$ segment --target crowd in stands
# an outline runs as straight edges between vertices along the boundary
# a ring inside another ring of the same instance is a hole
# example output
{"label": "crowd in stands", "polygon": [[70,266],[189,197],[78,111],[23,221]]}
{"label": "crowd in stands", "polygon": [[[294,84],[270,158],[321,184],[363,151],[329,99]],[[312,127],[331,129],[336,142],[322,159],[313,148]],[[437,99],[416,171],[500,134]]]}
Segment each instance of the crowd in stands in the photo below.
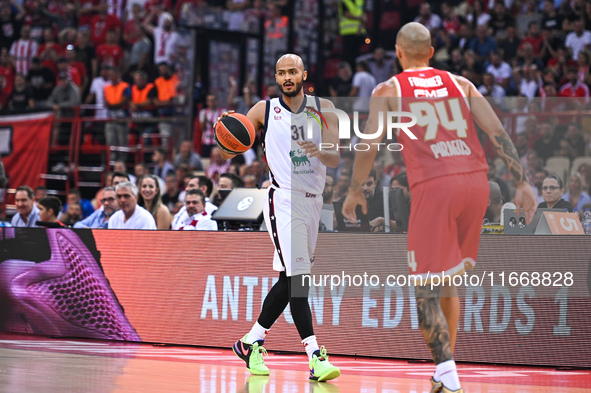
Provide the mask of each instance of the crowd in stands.
{"label": "crowd in stands", "polygon": [[[513,113],[507,125],[539,202],[553,205],[543,192],[556,191],[579,212],[591,201],[591,163],[576,160],[590,155],[591,129],[581,116],[559,116],[561,111],[590,110],[591,1],[469,0],[461,3],[422,3],[415,20],[431,29],[435,51],[432,65],[469,79],[498,110],[500,115]],[[179,80],[177,67],[184,43],[174,27],[184,4],[223,9],[234,15],[233,23],[243,24],[252,17],[268,17],[271,11],[280,14],[287,1],[183,1],[171,2],[133,1],[125,5],[120,2],[101,3],[94,0],[83,0],[73,3],[50,0],[25,0],[22,4],[7,1],[1,7],[0,52],[0,105],[10,111],[48,104],[59,113],[60,109],[75,102],[96,103],[106,109],[95,112],[97,117],[117,119],[121,117],[170,116]],[[167,150],[156,150],[148,163],[137,162],[132,173],[127,175],[128,157],[125,152],[116,153],[115,176],[108,177],[107,188],[98,193],[92,212],[78,201],[68,199],[57,220],[66,225],[114,227],[109,218],[124,215],[123,228],[129,222],[160,229],[212,229],[211,215],[220,202],[219,189],[239,187],[266,187],[268,168],[257,145],[246,154],[230,161],[221,158],[213,137],[213,125],[220,114],[231,108],[243,114],[260,99],[254,82],[249,79],[243,87],[229,76],[229,96],[222,98],[213,93],[204,94],[204,107],[195,119],[202,134],[196,146],[190,141],[180,142],[177,154],[167,157]],[[359,48],[346,46],[334,79],[326,81],[325,91],[334,97],[352,97],[352,110],[367,112],[367,99],[374,87],[399,71],[393,48],[378,48],[362,55]],[[404,164],[399,153],[393,152],[391,157],[382,155],[364,186],[367,200],[379,205],[382,184],[403,189],[410,205]],[[353,154],[341,151],[341,164],[336,171],[329,171],[324,198],[326,203],[343,200],[349,186]],[[489,179],[499,185],[500,200],[494,187],[494,203],[511,200],[514,188],[504,167],[493,161],[494,153],[484,145],[490,164]],[[40,208],[31,189],[17,190],[17,225],[35,225]],[[107,145],[127,145],[128,123],[108,122],[105,131]],[[555,171],[550,164],[555,157],[568,158],[568,166],[556,181],[560,188],[549,190],[544,184]],[[280,93],[273,83],[263,89],[263,99],[277,97]],[[381,214],[370,220],[372,230],[381,230],[386,225]],[[138,122],[133,127],[140,132],[155,132],[155,126]],[[164,119],[158,126],[160,134],[169,135],[168,125]]]}

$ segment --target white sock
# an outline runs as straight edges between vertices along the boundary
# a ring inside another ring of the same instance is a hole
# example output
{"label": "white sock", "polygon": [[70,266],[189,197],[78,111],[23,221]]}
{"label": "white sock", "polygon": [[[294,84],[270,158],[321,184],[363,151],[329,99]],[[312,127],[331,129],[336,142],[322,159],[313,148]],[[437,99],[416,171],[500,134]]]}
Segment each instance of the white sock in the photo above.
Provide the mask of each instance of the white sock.
{"label": "white sock", "polygon": [[319,348],[315,334],[302,340],[302,343],[310,360],[311,360],[314,352],[318,350],[319,350]]}
{"label": "white sock", "polygon": [[257,322],[253,325],[253,326],[250,331],[247,335],[245,340],[243,341],[247,344],[252,344],[256,341],[265,340],[268,330],[263,327]]}
{"label": "white sock", "polygon": [[453,391],[460,389],[461,387],[457,371],[455,362],[453,360],[449,360],[436,365],[436,374],[446,388]]}

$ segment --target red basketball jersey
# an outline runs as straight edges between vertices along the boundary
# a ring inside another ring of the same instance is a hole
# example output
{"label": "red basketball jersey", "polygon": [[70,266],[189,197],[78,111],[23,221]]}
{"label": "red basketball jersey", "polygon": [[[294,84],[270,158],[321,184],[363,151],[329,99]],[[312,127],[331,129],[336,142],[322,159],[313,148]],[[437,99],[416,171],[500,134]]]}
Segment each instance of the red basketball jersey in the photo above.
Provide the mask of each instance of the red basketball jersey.
{"label": "red basketball jersey", "polygon": [[[411,188],[416,184],[440,176],[453,174],[474,172],[488,169],[488,165],[476,131],[466,97],[459,85],[449,72],[430,68],[405,71],[392,78],[398,88],[401,99],[401,111],[416,114],[417,124],[409,129],[418,139],[412,139],[403,131],[398,132],[398,142],[403,145],[402,155],[406,165],[409,183]],[[400,119],[407,122],[408,118]]]}

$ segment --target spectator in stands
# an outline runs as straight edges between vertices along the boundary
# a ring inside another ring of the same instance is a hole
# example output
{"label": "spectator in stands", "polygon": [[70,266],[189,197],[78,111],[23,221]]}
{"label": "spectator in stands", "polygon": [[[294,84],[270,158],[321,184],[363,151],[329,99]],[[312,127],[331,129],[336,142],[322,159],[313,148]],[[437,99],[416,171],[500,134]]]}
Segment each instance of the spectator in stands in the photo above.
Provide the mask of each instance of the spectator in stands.
{"label": "spectator in stands", "polygon": [[115,32],[116,40],[120,37],[121,29],[121,22],[117,16],[108,14],[108,2],[100,2],[98,5],[98,13],[90,20],[90,29],[91,33],[90,38],[95,48],[99,48],[100,45],[106,42],[107,32]]}
{"label": "spectator in stands", "polygon": [[139,186],[138,205],[144,208],[151,213],[155,220],[158,229],[170,229],[171,223],[171,215],[169,209],[162,203],[161,194],[160,183],[157,177],[153,175],[146,175],[139,180]]}
{"label": "spectator in stands", "polygon": [[[127,181],[131,182],[130,177],[126,172],[123,172],[117,171],[112,174],[111,186],[115,187],[120,183]],[[132,183],[135,184],[135,182]]]}
{"label": "spectator in stands", "polygon": [[509,201],[510,199],[510,193],[509,188],[506,182],[501,178],[497,175],[497,171],[496,166],[493,161],[489,159],[488,162],[489,168],[487,174],[489,181],[494,182],[500,187],[502,196],[504,200]]}
{"label": "spectator in stands", "polygon": [[366,60],[370,74],[374,77],[377,84],[387,80],[396,73],[396,58],[395,52],[386,53],[383,47],[378,47],[372,53],[360,56],[356,59],[356,63]]}
{"label": "spectator in stands", "polygon": [[544,180],[549,174],[546,170],[540,168],[540,169],[536,170],[533,176],[533,183],[532,187],[538,203],[544,202],[544,193],[542,189]]}
{"label": "spectator in stands", "polygon": [[138,70],[148,72],[151,66],[152,56],[151,58],[152,44],[139,22],[136,28],[137,32],[133,43],[127,52],[128,54],[126,62],[126,74],[132,73]]}
{"label": "spectator in stands", "polygon": [[18,40],[14,41],[10,49],[10,55],[16,72],[22,74],[26,77],[31,66],[32,58],[37,55],[38,49],[38,43],[31,38],[31,26],[25,24],[21,29],[20,37]]}
{"label": "spectator in stands", "polygon": [[21,5],[16,2],[12,1],[10,2],[4,2],[0,7],[0,47],[3,48],[10,49],[14,41],[17,40],[20,29],[21,31],[22,20],[25,15],[25,12]]}
{"label": "spectator in stands", "polygon": [[[103,89],[105,104],[108,110],[108,116],[115,121],[110,121],[105,124],[105,142],[109,146],[129,147],[129,127],[128,122],[116,121],[130,116],[125,108],[128,103],[129,97],[126,93],[129,88],[129,83],[122,81],[120,72],[118,68],[106,67],[109,78],[109,82],[105,85]],[[128,154],[123,151],[111,151],[113,160],[126,160]]]}
{"label": "spectator in stands", "polygon": [[210,158],[210,163],[205,172],[207,177],[209,177],[216,185],[220,179],[220,175],[228,171],[228,169],[231,163],[231,160],[226,160],[221,157],[220,151],[218,147],[214,147],[211,151]]}
{"label": "spectator in stands", "polygon": [[591,32],[585,29],[584,23],[583,19],[579,19],[574,22],[574,30],[567,35],[564,43],[566,47],[570,49],[572,53],[572,57],[575,62],[578,58],[579,53],[583,50],[588,50],[591,45]]}
{"label": "spectator in stands", "polygon": [[476,0],[472,3],[472,7],[466,15],[466,19],[468,23],[472,24],[474,28],[481,25],[487,26],[491,18],[490,14],[485,11],[481,0]]}
{"label": "spectator in stands", "polygon": [[74,203],[69,203],[65,212],[61,213],[58,219],[61,222],[66,226],[72,226],[79,221],[82,220],[82,209],[80,204],[76,202],[72,202]]}
{"label": "spectator in stands", "polygon": [[152,161],[155,165],[153,170],[153,174],[163,179],[170,174],[174,174],[175,170],[174,166],[166,159],[166,154],[164,150],[159,148],[154,151],[152,157]]}
{"label": "spectator in stands", "polygon": [[114,163],[113,168],[114,173],[121,173],[128,177],[128,180],[134,183],[138,182],[137,181],[137,178],[133,175],[129,174],[127,170],[127,165],[126,161],[120,160],[119,160]]}
{"label": "spectator in stands", "polygon": [[[158,66],[159,77],[155,80],[154,84],[157,91],[157,98],[155,102],[160,117],[169,117],[173,116],[175,112],[175,108],[177,92],[177,88],[180,82],[177,74],[173,72],[170,65],[166,62],[162,62],[156,66]],[[159,131],[163,141],[163,147],[168,146],[168,139],[173,137],[172,143],[173,147],[177,145],[178,141],[175,135],[173,135],[173,124],[168,121],[159,122]]]}
{"label": "spectator in stands", "polygon": [[335,185],[336,181],[334,177],[332,175],[328,174],[327,173],[325,183],[322,196],[323,196],[323,204],[327,205],[332,205],[334,190]]}
{"label": "spectator in stands", "polygon": [[[152,83],[148,83],[148,75],[143,71],[136,71],[134,74],[134,85],[126,89],[124,94],[127,98],[132,117],[144,119],[154,117],[154,103],[157,98],[157,92]],[[154,132],[156,128],[153,123],[135,123],[134,126],[138,131],[139,135],[149,134]]]}
{"label": "spectator in stands", "polygon": [[518,53],[518,49],[521,44],[521,40],[517,33],[517,28],[513,25],[509,25],[505,31],[505,35],[499,38],[498,42],[499,48],[503,48],[503,60],[509,63],[511,63],[513,59],[515,59]]}
{"label": "spectator in stands", "polygon": [[518,28],[518,34],[524,37],[524,41],[531,40],[536,55],[538,55],[541,43],[541,39],[540,34],[541,30],[540,25],[542,21],[542,14],[537,11],[537,0],[526,0],[524,7],[526,8],[523,13],[517,17],[516,24]]}
{"label": "spectator in stands", "polygon": [[257,180],[257,186],[261,186],[264,181],[268,180],[268,170],[265,170],[265,163],[264,165],[261,161],[255,160],[251,163],[251,164],[249,168],[251,174],[254,175]]}
{"label": "spectator in stands", "polygon": [[522,66],[524,67],[515,67],[513,70],[513,76],[520,95],[530,98],[533,98],[537,95],[540,82],[538,77],[536,75],[536,71],[535,66],[527,65]]}
{"label": "spectator in stands", "polygon": [[[67,66],[67,72],[71,75],[72,73],[71,69],[75,69],[78,73],[80,77],[80,82],[79,86],[81,89],[81,91],[85,91],[89,85],[90,81],[89,75],[89,71],[84,63],[78,60],[77,50],[73,44],[68,44],[66,48],[65,55],[65,62]],[[97,75],[96,71],[93,75]]]}
{"label": "spectator in stands", "polygon": [[490,63],[486,69],[486,72],[492,74],[496,83],[502,87],[503,89],[507,89],[512,76],[512,68],[507,62],[503,61],[501,56],[499,52],[495,51],[490,53]]}
{"label": "spectator in stands", "polygon": [[[65,57],[62,56],[57,58],[57,74],[66,74],[69,79],[73,82],[75,86],[79,88],[81,92],[83,88],[83,79],[81,74],[78,69],[70,65]],[[59,76],[57,82],[59,85]]]}
{"label": "spectator in stands", "polygon": [[218,227],[217,222],[212,219],[205,209],[205,196],[201,190],[197,189],[192,189],[187,192],[185,199],[186,218],[179,220],[176,227],[172,226],[174,230],[210,230],[217,231]]}
{"label": "spectator in stands", "polygon": [[534,175],[537,171],[542,170],[543,164],[542,160],[539,157],[535,150],[533,150],[528,153],[527,158],[527,164],[525,168],[526,174],[527,175],[531,185],[534,186]]}
{"label": "spectator in stands", "polygon": [[102,66],[100,69],[99,75],[92,80],[91,83],[89,92],[84,101],[85,104],[95,104],[97,108],[95,110],[95,119],[106,119],[108,116],[108,110],[106,109],[105,92],[105,87],[111,85],[110,76],[110,68],[106,66]]}
{"label": "spectator in stands", "polygon": [[5,78],[1,86],[2,92],[6,98],[9,96],[12,91],[14,82],[14,68],[10,60],[7,48],[0,48],[0,74]]}
{"label": "spectator in stands", "polygon": [[179,152],[175,156],[173,163],[175,167],[179,167],[179,165],[184,164],[188,165],[190,171],[203,171],[203,166],[201,162],[201,158],[196,152],[192,150],[192,142],[187,140],[182,142],[179,148]]}
{"label": "spectator in stands", "polygon": [[[131,12],[128,12],[126,21],[123,26],[122,40],[126,49],[128,49],[138,40],[140,35],[140,31],[144,31],[143,30],[141,25],[144,18],[144,10],[138,1],[133,1],[131,4]],[[129,8],[129,2],[128,5]]]}
{"label": "spectator in stands", "polygon": [[15,202],[17,213],[12,217],[11,224],[14,227],[36,227],[36,222],[39,221],[39,210],[36,205],[33,190],[28,186],[24,185],[17,188],[15,194]]}
{"label": "spectator in stands", "polygon": [[136,163],[134,167],[134,175],[138,181],[141,177],[142,177],[150,173],[146,164],[142,162],[139,163]]}
{"label": "spectator in stands", "polygon": [[265,92],[266,94],[264,100],[269,100],[273,98],[279,98],[279,90],[277,85],[274,81],[273,83],[270,83],[265,86]]}
{"label": "spectator in stands", "polygon": [[64,224],[58,220],[57,216],[62,208],[60,200],[54,196],[47,196],[38,201],[37,202],[37,207],[39,210],[39,221],[47,224],[42,226],[51,227],[64,227]]}
{"label": "spectator in stands", "polygon": [[556,34],[560,34],[561,31],[566,31],[563,26],[564,16],[556,11],[556,8],[553,0],[543,0],[542,24],[542,28],[546,28],[556,32]]}
{"label": "spectator in stands", "polygon": [[76,188],[72,188],[68,190],[66,198],[66,204],[63,209],[62,213],[66,212],[69,204],[74,203],[80,203],[82,210],[82,214],[84,218],[90,216],[95,210],[90,201],[81,197],[80,191]]}
{"label": "spectator in stands", "polygon": [[[202,175],[200,176],[193,176],[188,181],[185,189],[179,196],[179,200],[184,202],[187,192],[192,189],[198,189],[202,191],[205,197],[205,209],[208,214],[212,215],[218,208],[217,206],[212,203],[209,198],[213,189],[213,182],[207,177]],[[173,219],[172,228],[178,228],[180,222],[184,220],[188,217],[186,210],[186,206],[183,205]]]}
{"label": "spectator in stands", "polygon": [[216,95],[211,93],[206,96],[206,105],[208,106],[199,113],[199,119],[202,138],[201,155],[203,157],[210,157],[212,150],[216,146],[214,135],[214,125],[223,112],[228,110],[218,106],[218,99]]}
{"label": "spectator in stands", "polygon": [[[352,75],[353,75],[351,67],[348,62],[341,62],[338,67],[337,74],[332,80],[329,86],[329,90],[330,96],[335,97],[348,97],[351,91],[352,85]],[[338,108],[342,106],[337,105]]]}
{"label": "spectator in stands", "polygon": [[102,205],[91,215],[84,219],[74,224],[74,228],[107,228],[109,219],[119,208],[117,201],[116,194],[114,186],[110,186],[103,189],[102,197],[100,201]]}
{"label": "spectator in stands", "polygon": [[136,185],[130,182],[122,182],[117,185],[116,190],[116,197],[120,210],[115,212],[108,221],[108,229],[146,229],[153,230],[157,229],[155,220],[151,213],[142,207],[137,205],[137,200],[138,190]]}
{"label": "spectator in stands", "polygon": [[547,28],[543,28],[541,38],[542,36],[542,43],[540,52],[539,57],[544,65],[547,65],[549,60],[555,56],[558,48],[563,45],[563,41],[560,39],[554,36],[552,30]]}
{"label": "spectator in stands", "polygon": [[79,27],[87,28],[90,24],[93,17],[98,13],[99,9],[99,1],[95,0],[77,0],[77,6],[79,22]]}
{"label": "spectator in stands", "polygon": [[251,79],[247,81],[242,89],[242,95],[235,96],[238,89],[238,84],[235,78],[231,74],[228,79],[229,85],[228,104],[237,112],[246,115],[252,106],[262,99],[256,94],[257,90],[255,82]]}
{"label": "spectator in stands", "polygon": [[469,45],[469,49],[475,52],[479,60],[485,59],[489,58],[491,52],[494,52],[498,50],[498,45],[495,39],[489,36],[487,31],[487,27],[481,25],[476,28],[476,37],[472,39]]}
{"label": "spectator in stands", "polygon": [[564,191],[563,185],[562,181],[560,177],[556,175],[549,175],[544,179],[542,188],[544,201],[538,205],[538,208],[559,209],[566,209],[570,212],[574,211],[573,210],[573,206],[570,202],[566,201],[562,198]]}
{"label": "spectator in stands", "polygon": [[[74,115],[73,108],[81,103],[79,90],[66,73],[60,73],[58,83],[51,93],[48,99],[48,105],[53,108],[56,118],[62,118],[73,117]],[[53,127],[51,144],[53,146],[57,145],[59,139],[60,125],[56,122]]]}
{"label": "spectator in stands", "polygon": [[357,97],[354,102],[352,109],[362,113],[369,113],[369,98],[377,83],[374,77],[370,74],[368,65],[366,61],[359,61],[356,66],[356,70],[352,80],[352,88],[349,94],[350,97]]}
{"label": "spectator in stands", "polygon": [[493,181],[489,181],[489,189],[490,187],[489,199],[487,209],[485,215],[485,222],[492,223],[500,223],[501,212],[504,202],[499,185]]}
{"label": "spectator in stands", "polygon": [[14,86],[11,94],[8,99],[8,107],[10,111],[21,113],[31,109],[35,107],[34,92],[26,84],[25,76],[20,73],[16,73],[14,80]]}
{"label": "spectator in stands", "polygon": [[406,201],[409,207],[411,202],[411,195],[407,177],[406,172],[403,172],[391,178],[390,183],[390,190],[398,189],[402,189]]}
{"label": "spectator in stands", "polygon": [[439,30],[442,26],[442,21],[439,15],[435,14],[432,12],[430,4],[425,2],[420,5],[419,14],[414,21],[423,24],[428,29],[432,31]]}
{"label": "spectator in stands", "polygon": [[492,74],[487,72],[483,77],[482,84],[478,88],[479,92],[485,97],[490,97],[495,99],[493,100],[489,100],[488,102],[493,105],[499,108],[503,108],[504,104],[504,98],[506,95],[505,91],[501,85],[497,84]]}
{"label": "spectator in stands", "polygon": [[100,69],[96,63],[95,50],[90,41],[90,31],[82,29],[78,32],[74,32],[76,33],[76,40],[73,44],[76,48],[76,55],[78,60],[84,64],[86,70],[92,74],[88,78],[93,78],[97,76],[96,72]]}
{"label": "spectator in stands", "polygon": [[568,188],[568,192],[563,195],[563,200],[570,202],[574,206],[574,210],[578,211],[580,213],[584,212],[583,206],[591,202],[591,197],[588,193],[583,190],[583,180],[580,174],[576,173],[569,178]]}
{"label": "spectator in stands", "polygon": [[582,184],[582,189],[587,192],[591,195],[591,165],[585,163],[581,163],[577,169],[576,167],[577,173],[581,176]]}
{"label": "spectator in stands", "polygon": [[164,62],[170,64],[174,62],[175,53],[176,47],[180,39],[179,34],[174,29],[174,22],[172,17],[170,14],[166,15],[163,19],[162,27],[158,26],[154,26],[150,24],[157,11],[155,6],[143,22],[142,26],[147,33],[153,36],[154,42],[154,64],[159,64]]}
{"label": "spectator in stands", "polygon": [[578,123],[569,123],[566,134],[560,142],[560,147],[561,155],[568,157],[572,160],[578,157],[585,155],[585,150],[586,144],[585,139],[580,131],[580,127]]}
{"label": "spectator in stands", "polygon": [[373,232],[380,232],[384,231],[385,222],[384,219],[384,196],[378,180],[376,171],[373,168],[366,180],[361,186],[362,193],[367,202],[367,217],[369,221],[370,229]]}
{"label": "spectator in stands", "polygon": [[47,104],[47,100],[49,97],[56,84],[56,79],[54,74],[50,69],[43,65],[40,57],[37,56],[32,58],[32,65],[26,78],[27,83],[31,89],[32,95],[35,99],[35,105],[38,107],[45,107]]}
{"label": "spectator in stands", "polygon": [[44,197],[48,195],[47,192],[47,188],[44,186],[37,186],[34,191],[34,198],[35,200],[39,200]]}
{"label": "spectator in stands", "polygon": [[257,180],[255,176],[251,174],[246,174],[248,175],[243,176],[242,180],[245,188],[258,188],[257,184]]}
{"label": "spectator in stands", "polygon": [[339,9],[339,33],[342,39],[343,51],[343,60],[354,66],[356,57],[357,57],[366,37],[367,32],[366,28],[367,18],[364,7],[366,0],[358,0],[354,1],[340,0],[338,5]]}
{"label": "spectator in stands", "polygon": [[489,25],[493,31],[493,35],[497,37],[503,36],[508,28],[511,26],[515,27],[515,20],[512,15],[508,12],[504,0],[497,0],[494,4],[494,9],[491,13],[491,19]]}
{"label": "spectator in stands", "polygon": [[558,97],[573,98],[585,98],[584,102],[579,100],[578,103],[580,105],[587,103],[590,96],[589,88],[586,84],[581,82],[578,77],[578,71],[575,67],[568,68],[567,78],[568,82],[561,86],[558,93]]}
{"label": "spectator in stands", "polygon": [[180,191],[178,187],[178,180],[175,174],[170,174],[165,177],[166,192],[162,196],[162,204],[167,207],[172,214],[176,214],[176,205],[179,200]]}
{"label": "spectator in stands", "polygon": [[540,126],[539,133],[540,131],[541,138],[534,143],[533,148],[537,155],[542,159],[544,163],[551,157],[555,155],[556,151],[560,145],[560,139],[559,135],[555,133],[555,127],[550,120],[545,120]]}
{"label": "spectator in stands", "polygon": [[[118,36],[116,31],[111,30],[106,32],[106,37],[105,42],[96,47],[96,60],[95,64],[99,66],[107,66],[115,68],[122,68],[124,57],[124,51],[118,44]],[[97,74],[97,70],[93,70],[93,74]]]}

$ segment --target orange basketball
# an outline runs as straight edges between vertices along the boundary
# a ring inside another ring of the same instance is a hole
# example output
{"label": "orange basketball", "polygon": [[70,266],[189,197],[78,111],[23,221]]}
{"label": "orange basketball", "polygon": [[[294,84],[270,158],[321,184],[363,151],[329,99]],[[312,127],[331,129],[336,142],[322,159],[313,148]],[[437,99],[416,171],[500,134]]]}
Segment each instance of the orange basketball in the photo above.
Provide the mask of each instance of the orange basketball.
{"label": "orange basketball", "polygon": [[255,131],[253,123],[244,115],[238,113],[234,113],[223,117],[217,124],[215,130],[215,140],[220,149],[230,154],[242,154],[251,148],[255,139]]}

